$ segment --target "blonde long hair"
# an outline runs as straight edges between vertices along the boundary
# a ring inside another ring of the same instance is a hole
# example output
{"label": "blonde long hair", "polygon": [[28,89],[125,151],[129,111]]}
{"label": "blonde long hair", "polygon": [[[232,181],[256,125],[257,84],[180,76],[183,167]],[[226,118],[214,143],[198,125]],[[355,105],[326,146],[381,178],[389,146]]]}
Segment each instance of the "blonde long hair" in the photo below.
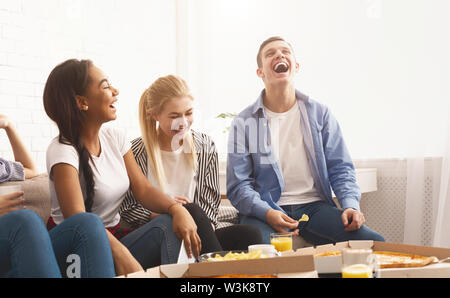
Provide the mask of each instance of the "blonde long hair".
{"label": "blonde long hair", "polygon": [[[158,129],[156,120],[151,115],[158,115],[162,110],[166,102],[172,99],[186,96],[194,100],[187,83],[181,78],[174,75],[169,75],[158,79],[148,88],[144,91],[140,99],[139,106],[139,119],[141,130],[142,138],[150,163],[150,167],[162,191],[166,191],[167,182],[161,157],[161,151],[158,139]],[[194,141],[191,133],[186,133],[188,134],[182,139],[188,143],[182,145],[190,150],[185,150],[185,156],[195,172],[197,164],[197,155],[195,151]]]}

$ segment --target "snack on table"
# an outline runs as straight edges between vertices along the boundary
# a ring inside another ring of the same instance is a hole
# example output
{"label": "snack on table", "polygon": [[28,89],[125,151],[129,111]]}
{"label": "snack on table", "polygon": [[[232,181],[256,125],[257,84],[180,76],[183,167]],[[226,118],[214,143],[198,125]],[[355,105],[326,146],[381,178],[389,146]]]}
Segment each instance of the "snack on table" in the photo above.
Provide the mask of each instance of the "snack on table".
{"label": "snack on table", "polygon": [[341,256],[341,251],[328,251],[330,252],[326,252],[315,254],[314,257],[318,257],[333,256]]}
{"label": "snack on table", "polygon": [[215,254],[215,256],[214,257],[210,257],[206,259],[206,262],[228,261],[233,260],[240,260],[257,259],[266,258],[269,256],[264,255],[261,250],[256,250],[247,253],[243,252],[238,253],[234,252],[229,252],[223,256],[219,254]]}
{"label": "snack on table", "polygon": [[[375,251],[373,252],[377,257],[377,261],[380,268],[392,268],[415,267],[422,267],[427,265],[439,261],[435,256],[429,257],[412,254],[395,252],[383,251]],[[339,256],[341,256],[341,251],[330,251],[322,253],[316,254],[315,253],[314,257]]]}
{"label": "snack on table", "polygon": [[394,252],[382,251],[375,251],[374,253],[378,258],[378,263],[380,268],[391,268],[414,267],[422,267],[427,265],[439,261],[435,256],[429,257],[411,254]]}

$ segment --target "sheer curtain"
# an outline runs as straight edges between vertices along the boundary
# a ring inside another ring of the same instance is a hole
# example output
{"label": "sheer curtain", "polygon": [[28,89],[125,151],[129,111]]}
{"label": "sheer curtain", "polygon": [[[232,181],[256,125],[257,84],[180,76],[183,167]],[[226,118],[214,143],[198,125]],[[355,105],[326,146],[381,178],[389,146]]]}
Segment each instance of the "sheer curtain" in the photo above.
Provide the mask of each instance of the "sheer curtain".
{"label": "sheer curtain", "polygon": [[403,162],[407,164],[403,169],[406,176],[405,199],[404,205],[403,240],[402,242],[408,244],[435,246],[448,246],[450,243],[445,244],[441,236],[445,233],[443,228],[450,223],[445,217],[450,215],[448,212],[446,216],[445,207],[447,198],[448,182],[443,180],[448,174],[448,169],[445,165],[447,162],[445,157],[423,158],[425,157],[416,157],[412,158],[408,158]]}
{"label": "sheer curtain", "polygon": [[437,216],[434,228],[433,245],[435,246],[446,247],[450,248],[450,230],[449,232],[450,224],[450,121],[448,121],[447,132],[447,140],[446,149],[444,157],[442,161],[442,165],[440,179],[437,203]]}
{"label": "sheer curtain", "polygon": [[428,245],[450,248],[450,172],[450,121],[448,121],[446,132],[443,136],[446,141],[446,145],[443,149],[441,158],[426,159],[422,157],[408,158],[406,171],[407,177],[404,227],[404,243]]}
{"label": "sheer curtain", "polygon": [[[447,37],[450,24],[447,13],[450,9],[450,2],[445,0],[350,0],[346,1],[324,0],[199,0],[193,1],[177,0],[178,16],[177,30],[184,33],[177,38],[178,56],[186,58],[177,60],[177,68],[192,87],[197,104],[196,127],[212,136],[223,160],[226,156],[226,122],[215,117],[225,112],[237,113],[255,101],[264,85],[256,75],[256,54],[261,41],[273,35],[283,36],[292,43],[301,69],[295,80],[297,88],[329,107],[340,123],[348,147],[354,159],[373,161],[379,159],[388,160],[397,172],[400,196],[395,197],[387,190],[379,189],[378,193],[387,195],[386,201],[401,200],[401,209],[393,224],[402,231],[398,241],[412,244],[450,246],[450,236],[445,227],[450,227],[449,156],[450,130],[448,126],[450,94],[448,86],[450,79],[450,42]],[[372,166],[377,167],[376,162],[367,162]],[[388,207],[380,213],[392,211]],[[382,216],[374,221],[383,221]]]}

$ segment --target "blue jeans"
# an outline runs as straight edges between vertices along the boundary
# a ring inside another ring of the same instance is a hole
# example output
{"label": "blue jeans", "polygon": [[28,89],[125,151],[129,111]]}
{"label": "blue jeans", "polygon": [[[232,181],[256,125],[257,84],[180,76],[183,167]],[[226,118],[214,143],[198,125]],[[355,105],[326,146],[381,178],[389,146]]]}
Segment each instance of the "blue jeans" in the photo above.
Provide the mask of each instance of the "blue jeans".
{"label": "blue jeans", "polygon": [[[59,225],[48,232],[41,218],[34,212],[30,210],[19,210],[0,216],[0,277],[45,277],[54,278],[66,276],[67,269],[75,268],[72,273],[81,277],[111,277],[115,276],[113,261],[108,239],[102,222],[98,216],[88,213],[80,213],[72,216]],[[79,266],[75,266],[75,259],[67,258],[71,255],[77,255],[80,262]]]}
{"label": "blue jeans", "polygon": [[177,262],[181,244],[181,240],[178,239],[173,230],[172,216],[165,214],[163,214],[158,216],[149,222],[122,238],[120,240],[123,245],[127,247],[130,252],[141,265],[145,269],[157,266],[161,264],[169,264]]}
{"label": "blue jeans", "polygon": [[[385,240],[381,235],[364,225],[360,229],[353,231],[344,231],[345,227],[342,222],[341,216],[343,211],[322,201],[318,201],[309,204],[282,206],[283,210],[292,218],[298,220],[305,214],[309,216],[309,222],[300,222],[299,227],[299,233],[305,240],[314,245],[320,245],[345,241],[352,240],[371,240],[384,242]],[[270,243],[270,234],[275,232],[271,226],[254,217],[244,216],[240,216],[240,223],[245,224],[249,224],[257,226],[261,231],[264,243]]]}

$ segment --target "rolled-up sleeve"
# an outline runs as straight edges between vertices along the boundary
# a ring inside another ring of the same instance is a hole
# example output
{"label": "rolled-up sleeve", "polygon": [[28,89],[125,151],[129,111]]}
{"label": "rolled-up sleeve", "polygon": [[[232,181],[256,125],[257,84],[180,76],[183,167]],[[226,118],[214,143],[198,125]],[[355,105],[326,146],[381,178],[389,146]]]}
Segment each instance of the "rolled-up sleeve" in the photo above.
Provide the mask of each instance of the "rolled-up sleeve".
{"label": "rolled-up sleeve", "polygon": [[341,130],[337,121],[331,113],[327,110],[324,116],[325,118],[323,132],[322,136],[327,167],[328,169],[329,180],[335,194],[340,204],[343,209],[352,208],[360,211],[359,203],[361,196],[361,192],[359,187],[356,182],[356,175],[353,163],[344,141],[344,140]]}

